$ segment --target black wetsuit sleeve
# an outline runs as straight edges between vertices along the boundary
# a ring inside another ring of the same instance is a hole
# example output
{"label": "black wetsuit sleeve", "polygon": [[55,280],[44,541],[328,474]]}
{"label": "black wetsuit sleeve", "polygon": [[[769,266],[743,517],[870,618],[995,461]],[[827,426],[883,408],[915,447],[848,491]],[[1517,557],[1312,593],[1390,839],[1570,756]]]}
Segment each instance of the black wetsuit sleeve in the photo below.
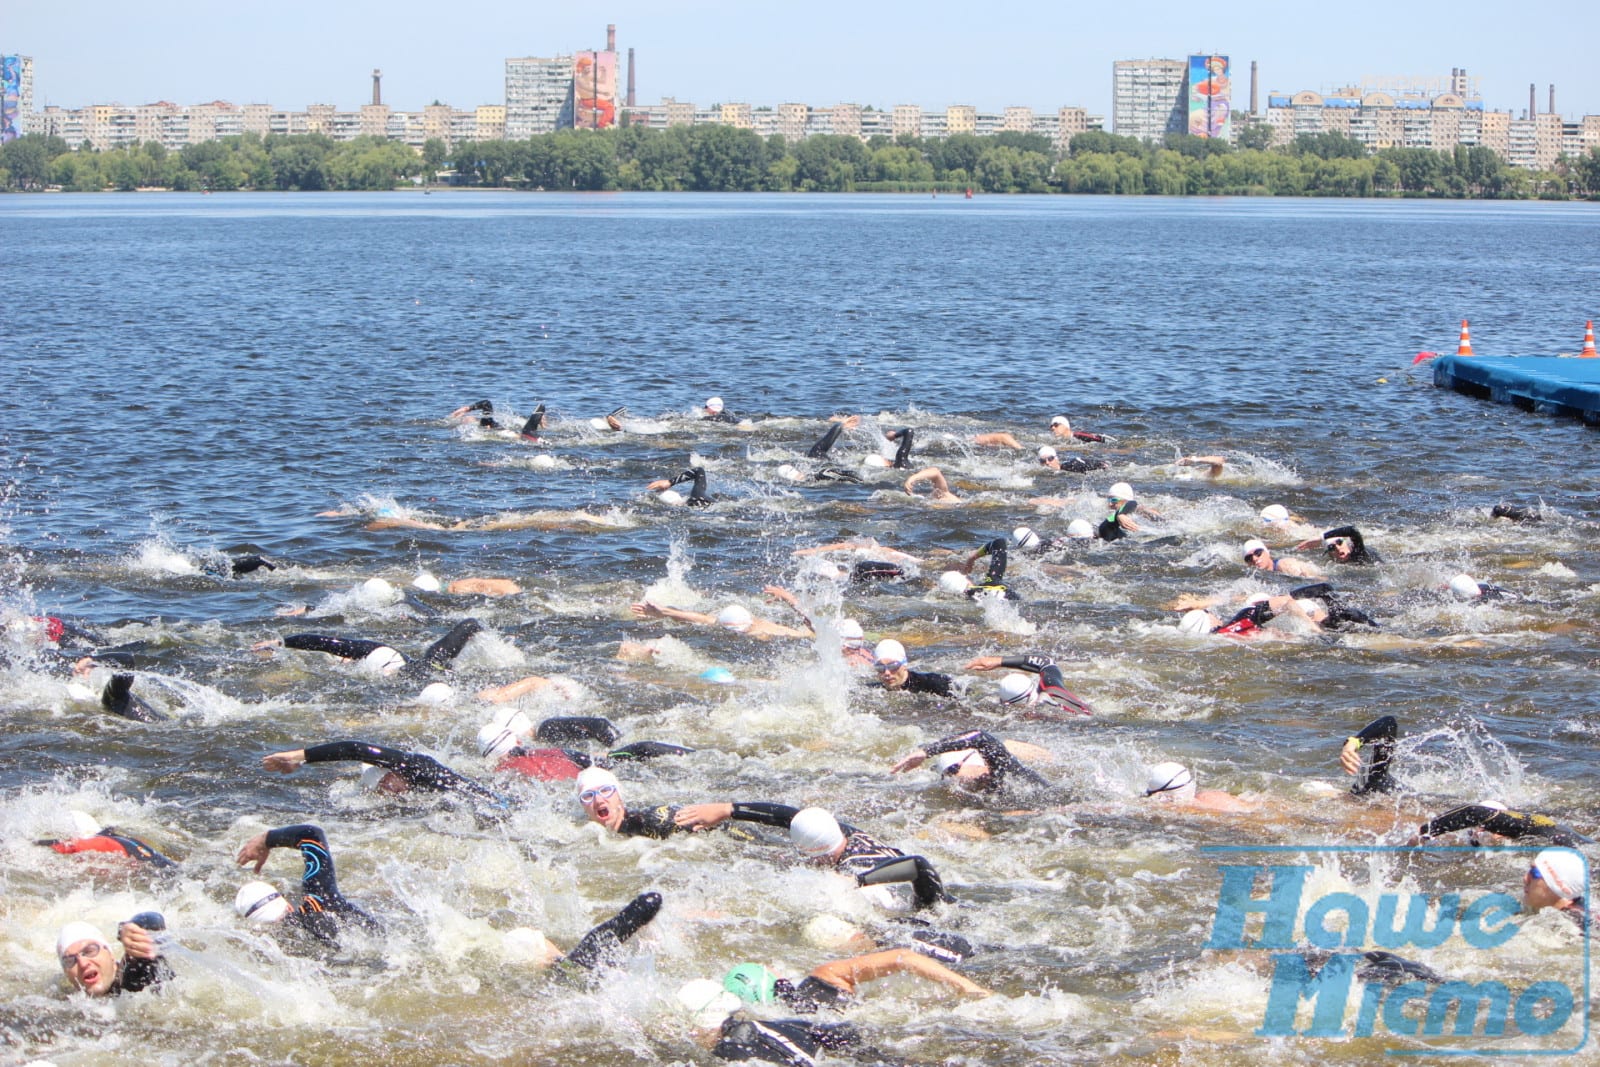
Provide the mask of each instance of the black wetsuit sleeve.
{"label": "black wetsuit sleeve", "polygon": [[628,808],[618,828],[618,833],[623,836],[640,836],[658,839],[669,837],[680,829],[674,820],[679,807],[670,805],[647,806]]}
{"label": "black wetsuit sleeve", "polygon": [[753,822],[765,825],[787,829],[800,809],[787,805],[765,802],[734,802],[731,818],[738,821]]}
{"label": "black wetsuit sleeve", "polygon": [[1324,532],[1322,540],[1326,541],[1341,537],[1350,539],[1352,546],[1352,552],[1348,561],[1357,563],[1376,562],[1376,557],[1366,548],[1361,532],[1352,525],[1344,525]]}
{"label": "black wetsuit sleeve", "polygon": [[1007,552],[1007,540],[1002,537],[996,537],[989,542],[980,550],[979,557],[987,555],[990,559],[989,568],[983,584],[997,585],[1002,583],[1008,563]]}
{"label": "black wetsuit sleeve", "polygon": [[934,672],[908,671],[906,683],[901,687],[903,691],[910,693],[924,693],[945,696],[951,696],[953,681],[950,676]]}
{"label": "black wetsuit sleeve", "polygon": [[158,955],[155,959],[125,958],[123,965],[117,980],[117,991],[122,992],[135,993],[151,988],[157,988],[173,976],[173,971],[164,957]]}
{"label": "black wetsuit sleeve", "polygon": [[1008,669],[1021,670],[1036,674],[1043,675],[1047,669],[1055,667],[1054,661],[1048,657],[1036,655],[1002,657],[999,666]]}
{"label": "black wetsuit sleeve", "polygon": [[131,857],[159,868],[177,867],[177,862],[160,853],[149,845],[139,839],[119,834],[114,829],[106,828],[101,831],[100,836],[106,837],[118,843],[126,854]]}
{"label": "black wetsuit sleeve", "polygon": [[1358,795],[1370,792],[1387,792],[1392,790],[1396,784],[1390,775],[1389,768],[1398,735],[1398,722],[1394,716],[1383,716],[1370,723],[1352,738],[1364,748],[1370,747],[1370,757],[1363,760],[1364,765],[1351,791]]}
{"label": "black wetsuit sleeve", "polygon": [[914,441],[914,432],[909,428],[901,428],[896,432],[897,448],[895,457],[891,469],[910,469],[910,455]]}
{"label": "black wetsuit sleeve", "polygon": [[337,884],[334,862],[324,832],[315,825],[300,824],[269,830],[266,841],[269,848],[296,847],[300,851],[304,865],[302,876],[303,899],[300,910],[307,920],[303,924],[314,932],[322,933],[313,917],[321,913],[329,913],[376,929],[379,925],[376,920],[344,897]]}
{"label": "black wetsuit sleeve", "polygon": [[472,637],[484,629],[477,619],[469,618],[458,623],[443,637],[429,646],[420,660],[407,665],[410,674],[430,669],[439,671],[446,670]]}
{"label": "black wetsuit sleeve", "polygon": [[348,639],[318,634],[294,634],[283,638],[284,647],[297,650],[321,652],[346,660],[359,660],[382,647],[387,647],[381,642],[363,639]]}
{"label": "black wetsuit sleeve", "polygon": [[153,723],[167,721],[168,717],[152,708],[131,691],[136,676],[126,673],[119,673],[114,675],[102,691],[101,702],[104,709],[124,718],[144,723]]}
{"label": "black wetsuit sleeve", "polygon": [[612,750],[608,755],[608,759],[623,761],[640,761],[668,755],[684,755],[692,753],[694,750],[681,746],[668,743],[652,741],[640,741]]}
{"label": "black wetsuit sleeve", "polygon": [[1484,805],[1465,805],[1450,810],[1422,825],[1418,832],[1420,837],[1425,839],[1465,829],[1480,828],[1494,834],[1511,839],[1534,837],[1547,839],[1569,847],[1589,840],[1547,815],[1497,809]]}
{"label": "black wetsuit sleeve", "polygon": [[412,787],[438,791],[461,792],[489,801],[497,806],[505,806],[505,799],[482,785],[448,768],[432,757],[353,740],[346,740],[305,748],[306,763],[355,760],[383,767],[398,774]]}
{"label": "black wetsuit sleeve", "polygon": [[1023,764],[1007,749],[1002,741],[985,731],[976,730],[944,738],[923,747],[923,751],[930,756],[970,748],[978,752],[988,765],[994,788],[999,788],[1004,785],[1008,776],[1021,776],[1032,780],[1043,781]]}
{"label": "black wetsuit sleeve", "polygon": [[844,423],[835,421],[829,428],[810,448],[806,454],[808,458],[821,459],[828,455],[844,428]]}
{"label": "black wetsuit sleeve", "polygon": [[558,717],[546,719],[540,722],[536,735],[538,741],[554,744],[570,743],[577,741],[593,741],[603,745],[612,745],[621,737],[621,731],[606,718],[594,716],[580,717]]}

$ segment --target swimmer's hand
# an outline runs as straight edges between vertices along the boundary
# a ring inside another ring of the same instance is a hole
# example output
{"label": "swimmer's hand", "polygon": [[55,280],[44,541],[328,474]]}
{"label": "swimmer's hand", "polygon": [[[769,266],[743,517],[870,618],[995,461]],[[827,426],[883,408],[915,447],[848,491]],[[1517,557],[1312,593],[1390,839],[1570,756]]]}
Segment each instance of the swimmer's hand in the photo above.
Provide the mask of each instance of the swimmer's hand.
{"label": "swimmer's hand", "polygon": [[1339,759],[1342,767],[1347,775],[1354,776],[1359,772],[1361,760],[1359,752],[1363,742],[1353,737],[1346,741],[1340,753]]}
{"label": "swimmer's hand", "polygon": [[999,668],[1002,664],[1002,658],[997,656],[981,656],[973,659],[966,666],[966,670],[985,671]]}
{"label": "swimmer's hand", "polygon": [[274,649],[282,646],[282,640],[279,638],[271,638],[256,643],[251,646],[251,651],[259,653],[269,653]]}
{"label": "swimmer's hand", "polygon": [[645,599],[645,601],[630,604],[630,611],[636,618],[665,618],[666,615],[659,606]]}
{"label": "swimmer's hand", "polygon": [[263,831],[246,842],[242,847],[236,857],[237,864],[243,866],[254,863],[255,872],[259,874],[268,858],[271,850],[267,844],[267,832]]}
{"label": "swimmer's hand", "polygon": [[262,762],[266,770],[287,774],[292,772],[305,763],[305,749],[289,750],[265,756]]}
{"label": "swimmer's hand", "polygon": [[295,617],[305,615],[309,610],[309,606],[301,603],[287,605],[281,606],[275,610],[275,615],[282,617]]}
{"label": "swimmer's hand", "polygon": [[837,422],[842,423],[845,430],[854,430],[859,426],[861,419],[861,415],[849,415],[847,416],[835,415],[830,417],[830,422]]}
{"label": "swimmer's hand", "polygon": [[763,593],[774,600],[780,601],[798,609],[797,599],[793,593],[783,587],[775,585],[768,585],[763,587]]}
{"label": "swimmer's hand", "polygon": [[927,754],[919,749],[903,757],[891,767],[890,774],[897,774],[914,769],[922,765],[928,758]]}
{"label": "swimmer's hand", "polygon": [[647,491],[661,491],[672,487],[672,481],[665,479],[657,479],[646,486]]}
{"label": "swimmer's hand", "polygon": [[85,656],[74,662],[73,669],[73,677],[82,678],[88,675],[96,665],[95,659],[91,656]]}
{"label": "swimmer's hand", "polygon": [[675,815],[674,821],[677,826],[694,830],[707,830],[719,825],[733,815],[733,804],[724,802],[714,802],[683,806]]}
{"label": "swimmer's hand", "polygon": [[129,958],[152,960],[158,958],[159,952],[153,935],[132,921],[118,924],[118,939],[122,943]]}

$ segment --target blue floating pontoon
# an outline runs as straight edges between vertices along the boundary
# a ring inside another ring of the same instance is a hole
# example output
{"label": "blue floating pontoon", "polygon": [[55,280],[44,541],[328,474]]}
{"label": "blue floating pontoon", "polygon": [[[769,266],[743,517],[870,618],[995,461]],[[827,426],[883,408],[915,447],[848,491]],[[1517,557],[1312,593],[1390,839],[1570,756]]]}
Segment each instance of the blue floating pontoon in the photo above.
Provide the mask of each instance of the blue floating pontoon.
{"label": "blue floating pontoon", "polygon": [[1434,359],[1434,384],[1477,398],[1510,404],[1537,413],[1563,415],[1580,418],[1591,424],[1600,424],[1600,359],[1541,356],[1442,356]]}

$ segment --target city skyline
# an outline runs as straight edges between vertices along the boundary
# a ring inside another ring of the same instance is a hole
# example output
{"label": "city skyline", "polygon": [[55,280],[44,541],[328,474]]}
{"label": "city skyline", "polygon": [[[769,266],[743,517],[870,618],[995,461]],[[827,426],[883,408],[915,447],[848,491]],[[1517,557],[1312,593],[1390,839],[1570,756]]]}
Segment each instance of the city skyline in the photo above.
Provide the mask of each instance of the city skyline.
{"label": "city skyline", "polygon": [[1537,26],[1501,16],[1495,27],[1466,13],[1442,20],[1439,10],[1399,7],[1374,18],[1285,19],[1281,5],[1246,3],[1199,17],[1194,5],[1155,0],[1131,15],[1023,5],[1000,20],[951,3],[891,3],[859,7],[824,1],[799,17],[715,0],[689,1],[669,9],[627,0],[585,10],[536,11],[495,0],[460,9],[399,0],[372,14],[302,4],[199,21],[187,7],[159,2],[134,7],[25,0],[10,6],[0,25],[0,51],[31,55],[35,62],[35,107],[224,100],[296,109],[315,102],[353,108],[369,98],[371,69],[384,70],[384,102],[399,110],[418,110],[435,99],[459,108],[504,101],[504,60],[604,48],[606,23],[618,25],[618,51],[637,50],[641,104],[669,96],[703,105],[720,102],[892,105],[970,104],[985,112],[1016,104],[1046,111],[1068,104],[1110,117],[1113,61],[1217,51],[1233,56],[1241,106],[1247,106],[1249,62],[1261,63],[1261,91],[1325,90],[1376,77],[1442,78],[1454,67],[1466,67],[1490,108],[1520,112],[1534,83],[1541,111],[1553,82],[1559,114],[1600,114],[1600,81],[1587,72],[1581,49],[1552,49],[1549,39],[1587,39],[1600,24],[1592,5],[1556,0],[1542,8]]}

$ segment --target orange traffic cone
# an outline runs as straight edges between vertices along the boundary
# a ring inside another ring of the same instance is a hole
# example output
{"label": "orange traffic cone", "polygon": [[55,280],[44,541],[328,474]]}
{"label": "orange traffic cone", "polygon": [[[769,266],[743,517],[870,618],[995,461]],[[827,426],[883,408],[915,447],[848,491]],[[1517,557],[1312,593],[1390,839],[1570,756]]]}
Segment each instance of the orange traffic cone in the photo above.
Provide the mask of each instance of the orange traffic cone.
{"label": "orange traffic cone", "polygon": [[1456,356],[1467,356],[1469,357],[1474,355],[1471,345],[1467,320],[1462,320],[1461,325],[1460,337]]}
{"label": "orange traffic cone", "polygon": [[1579,358],[1600,358],[1600,352],[1597,352],[1594,335],[1593,322],[1587,320],[1583,348],[1579,354]]}

